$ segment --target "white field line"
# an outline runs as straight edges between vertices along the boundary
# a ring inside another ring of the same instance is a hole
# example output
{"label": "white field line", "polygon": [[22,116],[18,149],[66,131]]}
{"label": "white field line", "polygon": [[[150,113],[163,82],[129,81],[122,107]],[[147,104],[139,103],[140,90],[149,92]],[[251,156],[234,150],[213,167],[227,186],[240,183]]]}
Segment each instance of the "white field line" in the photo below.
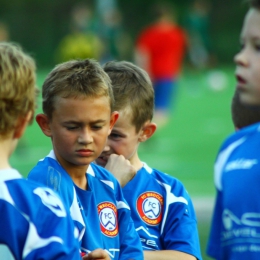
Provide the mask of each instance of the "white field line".
{"label": "white field line", "polygon": [[200,196],[202,197],[193,197],[192,200],[196,213],[198,220],[198,221],[205,220],[211,220],[213,210],[215,201],[215,198],[213,197],[204,197]]}

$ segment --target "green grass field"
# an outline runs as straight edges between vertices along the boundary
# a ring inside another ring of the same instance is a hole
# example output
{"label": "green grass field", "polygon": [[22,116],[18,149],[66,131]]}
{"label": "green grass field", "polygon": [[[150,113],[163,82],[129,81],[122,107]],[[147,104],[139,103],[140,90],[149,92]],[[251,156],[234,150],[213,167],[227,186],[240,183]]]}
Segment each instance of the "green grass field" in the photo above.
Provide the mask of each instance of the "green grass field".
{"label": "green grass field", "polygon": [[[192,76],[186,71],[184,71],[179,84],[176,102],[172,105],[171,121],[167,126],[157,130],[154,136],[150,140],[145,143],[140,145],[140,156],[142,160],[147,162],[151,166],[165,172],[181,180],[184,184],[195,203],[197,214],[203,259],[210,259],[205,256],[205,247],[209,229],[209,222],[211,218],[211,211],[206,209],[212,206],[211,200],[207,203],[202,199],[213,198],[215,193],[213,181],[213,166],[216,154],[221,143],[227,135],[234,131],[231,119],[230,106],[232,96],[235,84],[234,73],[234,67],[221,67],[226,76],[226,88],[217,91],[210,88],[207,74],[201,73],[196,76]],[[12,166],[18,169],[25,177],[38,160],[46,155],[51,148],[51,143],[49,139],[42,134],[37,124],[34,122],[27,130],[18,147],[11,159]],[[41,85],[48,71],[38,71],[38,85]],[[217,78],[213,83],[215,83],[222,80]],[[39,106],[38,112],[42,110]]]}

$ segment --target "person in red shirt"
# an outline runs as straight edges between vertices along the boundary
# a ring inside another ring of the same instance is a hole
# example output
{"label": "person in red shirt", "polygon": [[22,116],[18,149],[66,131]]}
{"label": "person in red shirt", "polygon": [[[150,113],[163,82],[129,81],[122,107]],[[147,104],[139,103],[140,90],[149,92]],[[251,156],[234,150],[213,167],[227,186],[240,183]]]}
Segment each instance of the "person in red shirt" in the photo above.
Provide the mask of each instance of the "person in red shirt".
{"label": "person in red shirt", "polygon": [[152,79],[155,93],[155,122],[160,125],[163,125],[168,122],[171,104],[171,100],[173,103],[176,95],[177,80],[181,70],[187,44],[187,39],[185,31],[176,22],[172,6],[164,4],[160,4],[155,7],[156,13],[156,21],[143,29],[137,38],[136,47],[135,60],[136,64],[146,70]]}

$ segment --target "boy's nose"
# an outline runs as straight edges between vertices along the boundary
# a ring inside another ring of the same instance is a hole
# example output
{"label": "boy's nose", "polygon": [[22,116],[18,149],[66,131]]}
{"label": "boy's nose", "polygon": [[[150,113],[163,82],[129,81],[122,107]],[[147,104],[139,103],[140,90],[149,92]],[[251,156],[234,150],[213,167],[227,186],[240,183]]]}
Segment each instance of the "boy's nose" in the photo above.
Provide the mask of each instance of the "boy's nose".
{"label": "boy's nose", "polygon": [[245,51],[241,51],[234,56],[234,61],[236,65],[243,66],[247,66],[248,64],[247,57],[246,59]]}
{"label": "boy's nose", "polygon": [[92,142],[93,140],[93,138],[91,134],[91,131],[85,130],[83,130],[79,136],[78,138],[78,142],[81,143],[87,144]]}

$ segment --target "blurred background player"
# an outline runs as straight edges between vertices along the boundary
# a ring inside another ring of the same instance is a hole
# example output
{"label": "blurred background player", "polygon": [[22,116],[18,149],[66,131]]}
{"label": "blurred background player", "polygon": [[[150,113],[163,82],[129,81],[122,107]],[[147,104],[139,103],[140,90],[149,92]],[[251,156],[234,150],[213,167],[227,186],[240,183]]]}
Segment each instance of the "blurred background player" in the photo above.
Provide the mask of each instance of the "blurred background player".
{"label": "blurred background player", "polygon": [[159,127],[167,124],[170,117],[169,114],[172,106],[171,101],[175,106],[177,91],[177,85],[187,45],[185,32],[177,23],[177,18],[172,6],[172,5],[161,2],[153,7],[155,19],[154,23],[153,23],[142,30],[139,35],[136,44],[135,60],[137,64],[146,71],[147,71],[152,80],[155,93],[155,112],[154,119],[158,126]]}
{"label": "blurred background player", "polygon": [[205,0],[194,0],[191,5],[189,11],[185,20],[185,27],[187,31],[188,35],[189,45],[189,52],[188,50],[190,65],[197,69],[204,69],[212,65],[213,57],[211,52],[211,48],[212,50],[209,32],[210,30],[209,26],[210,22],[210,5],[209,1]]}
{"label": "blurred background player", "polygon": [[1,213],[0,230],[0,258],[5,260],[12,259],[19,260],[40,259],[61,260],[80,259],[78,239],[75,236],[73,223],[68,212],[65,208],[61,201],[51,189],[39,185],[34,182],[23,179],[20,173],[11,167],[9,160],[11,155],[15,149],[27,126],[32,120],[36,104],[36,86],[35,63],[33,59],[23,52],[21,48],[14,44],[3,42],[0,43],[0,157],[0,209]]}
{"label": "blurred background player", "polygon": [[191,94],[199,94],[201,91],[201,85],[205,85],[200,80],[200,73],[205,71],[205,79],[208,88],[214,91],[221,91],[227,87],[227,75],[218,66],[218,60],[214,52],[213,46],[211,38],[211,23],[212,19],[211,16],[212,6],[211,8],[212,3],[207,0],[193,0],[191,4],[187,14],[184,22],[184,26],[187,32],[188,38],[188,71],[191,78],[188,86]]}
{"label": "blurred background player", "polygon": [[73,8],[71,12],[71,18],[70,22],[69,33],[62,38],[57,48],[55,56],[58,63],[67,61],[73,59],[78,59],[93,58],[99,60],[103,54],[104,46],[97,32],[98,30],[96,18],[94,8],[90,3],[86,2],[78,2]]}
{"label": "blurred background player", "polygon": [[130,36],[126,29],[123,25],[123,15],[121,11],[118,6],[118,1],[112,0],[107,0],[105,1],[101,0],[97,0],[96,2],[97,20],[98,28],[97,32],[103,44],[104,48],[102,55],[100,60],[101,64],[111,60],[119,60],[131,58],[132,48],[132,41]]}

